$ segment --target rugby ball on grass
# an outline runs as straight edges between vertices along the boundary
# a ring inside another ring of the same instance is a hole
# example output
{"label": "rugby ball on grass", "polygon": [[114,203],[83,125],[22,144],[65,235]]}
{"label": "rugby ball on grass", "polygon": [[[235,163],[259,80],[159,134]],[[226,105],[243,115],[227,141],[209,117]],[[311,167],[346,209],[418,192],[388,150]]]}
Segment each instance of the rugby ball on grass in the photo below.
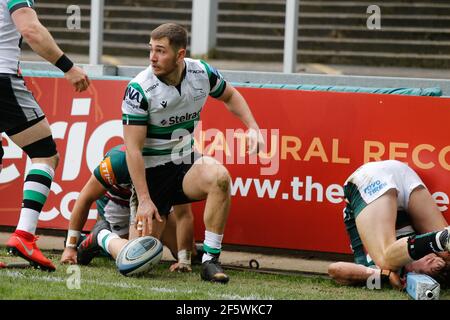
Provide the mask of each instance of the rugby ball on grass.
{"label": "rugby ball on grass", "polygon": [[126,276],[136,275],[144,273],[151,269],[155,265],[160,262],[163,252],[163,245],[158,239],[151,236],[147,236],[134,239],[128,242],[121,250],[116,260],[116,265],[120,273]]}

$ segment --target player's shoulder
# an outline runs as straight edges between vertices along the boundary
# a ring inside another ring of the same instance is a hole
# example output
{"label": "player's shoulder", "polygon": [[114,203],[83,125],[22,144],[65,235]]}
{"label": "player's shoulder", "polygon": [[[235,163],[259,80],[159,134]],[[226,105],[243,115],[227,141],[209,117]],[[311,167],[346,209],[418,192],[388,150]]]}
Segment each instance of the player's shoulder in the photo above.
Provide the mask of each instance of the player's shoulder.
{"label": "player's shoulder", "polygon": [[115,146],[108,151],[98,167],[97,178],[101,175],[102,180],[106,182],[110,185],[114,185],[121,182],[121,177],[126,176],[127,171],[128,172],[126,160],[126,150],[125,145],[122,144]]}
{"label": "player's shoulder", "polygon": [[187,70],[189,73],[189,70],[194,70],[198,69],[200,70],[204,70],[204,65],[202,62],[204,60],[190,58],[186,58],[184,59],[186,64]]}
{"label": "player's shoulder", "polygon": [[113,147],[106,152],[105,157],[125,157],[126,148],[124,144],[120,144]]}
{"label": "player's shoulder", "polygon": [[208,77],[210,74],[213,67],[205,61],[204,60],[188,58],[185,58],[186,68],[186,72],[190,75],[196,76],[199,77]]}
{"label": "player's shoulder", "polygon": [[144,92],[142,93],[148,93],[148,89],[153,86],[155,82],[159,82],[158,78],[154,75],[151,67],[150,66],[140,72],[128,83],[128,87],[137,87],[141,88]]}

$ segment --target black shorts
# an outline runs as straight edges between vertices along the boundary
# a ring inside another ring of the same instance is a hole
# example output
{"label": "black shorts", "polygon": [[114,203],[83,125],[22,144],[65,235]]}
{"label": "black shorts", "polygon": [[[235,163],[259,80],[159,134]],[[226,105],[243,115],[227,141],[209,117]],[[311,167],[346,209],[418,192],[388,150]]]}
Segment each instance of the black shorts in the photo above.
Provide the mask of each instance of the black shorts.
{"label": "black shorts", "polygon": [[34,98],[30,90],[28,90],[22,77],[10,74],[0,74],[0,132],[5,132],[9,135],[13,135],[22,131],[34,124],[38,122],[44,118],[44,114],[40,107]]}
{"label": "black shorts", "polygon": [[172,162],[155,167],[146,169],[146,179],[151,199],[156,206],[160,215],[168,215],[173,205],[185,204],[195,202],[200,200],[189,199],[185,194],[182,187],[184,177],[193,164],[201,155],[196,154],[192,154],[192,161],[189,163],[175,164]]}

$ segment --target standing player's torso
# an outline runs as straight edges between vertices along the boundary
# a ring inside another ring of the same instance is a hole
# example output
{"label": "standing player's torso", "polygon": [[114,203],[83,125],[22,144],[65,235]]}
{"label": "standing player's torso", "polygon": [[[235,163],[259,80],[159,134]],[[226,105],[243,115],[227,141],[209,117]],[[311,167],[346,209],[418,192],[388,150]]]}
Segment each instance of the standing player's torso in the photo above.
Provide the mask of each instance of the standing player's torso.
{"label": "standing player's torso", "polygon": [[142,106],[142,101],[138,101],[140,95],[135,90],[141,90],[146,100],[148,111],[147,135],[144,147],[143,153],[146,158],[146,167],[153,167],[188,155],[192,150],[193,132],[200,119],[200,113],[210,93],[210,81],[206,68],[198,60],[185,59],[186,67],[181,83],[178,87],[168,85],[155,76],[150,67],[142,72],[131,82],[131,86],[126,91],[128,107],[134,108],[130,104],[130,100],[138,106]]}
{"label": "standing player's torso", "polygon": [[149,109],[150,116],[149,121],[150,129],[155,127],[177,128],[190,127],[190,123],[183,125],[183,123],[199,120],[200,112],[207,98],[209,90],[209,83],[207,77],[200,77],[196,74],[192,74],[187,69],[185,78],[182,81],[178,91],[177,87],[167,85],[152,74],[152,79],[148,82],[148,86],[144,88],[150,104]]}
{"label": "standing player's torso", "polygon": [[18,66],[20,55],[20,47],[22,39],[11,18],[10,10],[22,7],[32,7],[34,0],[0,0],[0,73],[12,74],[16,74],[18,70]]}
{"label": "standing player's torso", "polygon": [[210,83],[209,85],[208,75],[199,62],[185,58],[186,64],[186,69],[179,87],[171,86],[166,84],[153,74],[151,68],[147,69],[142,78],[147,78],[141,83],[149,105],[149,124],[153,126],[166,127],[170,127],[197,118],[208,96]]}

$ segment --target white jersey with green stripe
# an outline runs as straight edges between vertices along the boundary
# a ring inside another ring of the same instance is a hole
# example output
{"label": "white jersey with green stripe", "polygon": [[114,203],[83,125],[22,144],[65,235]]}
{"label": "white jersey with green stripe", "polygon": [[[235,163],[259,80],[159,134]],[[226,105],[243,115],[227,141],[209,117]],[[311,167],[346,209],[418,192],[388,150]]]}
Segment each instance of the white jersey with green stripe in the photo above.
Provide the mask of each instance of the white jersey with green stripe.
{"label": "white jersey with green stripe", "polygon": [[34,0],[0,0],[0,69],[0,73],[13,74],[17,74],[19,66],[20,50],[22,39],[21,35],[12,20],[11,15],[15,10],[25,7],[33,8]]}
{"label": "white jersey with green stripe", "polygon": [[226,83],[221,74],[214,68],[202,60],[196,60],[185,58],[185,67],[182,80],[179,86],[171,86],[166,84],[154,75],[151,66],[140,73],[128,84],[122,104],[122,119],[124,125],[147,125],[147,134],[144,146],[143,153],[146,168],[158,166],[172,161],[176,162],[188,155],[192,152],[193,138],[194,131],[200,119],[200,113],[209,95],[217,99],[222,95],[226,87]]}

